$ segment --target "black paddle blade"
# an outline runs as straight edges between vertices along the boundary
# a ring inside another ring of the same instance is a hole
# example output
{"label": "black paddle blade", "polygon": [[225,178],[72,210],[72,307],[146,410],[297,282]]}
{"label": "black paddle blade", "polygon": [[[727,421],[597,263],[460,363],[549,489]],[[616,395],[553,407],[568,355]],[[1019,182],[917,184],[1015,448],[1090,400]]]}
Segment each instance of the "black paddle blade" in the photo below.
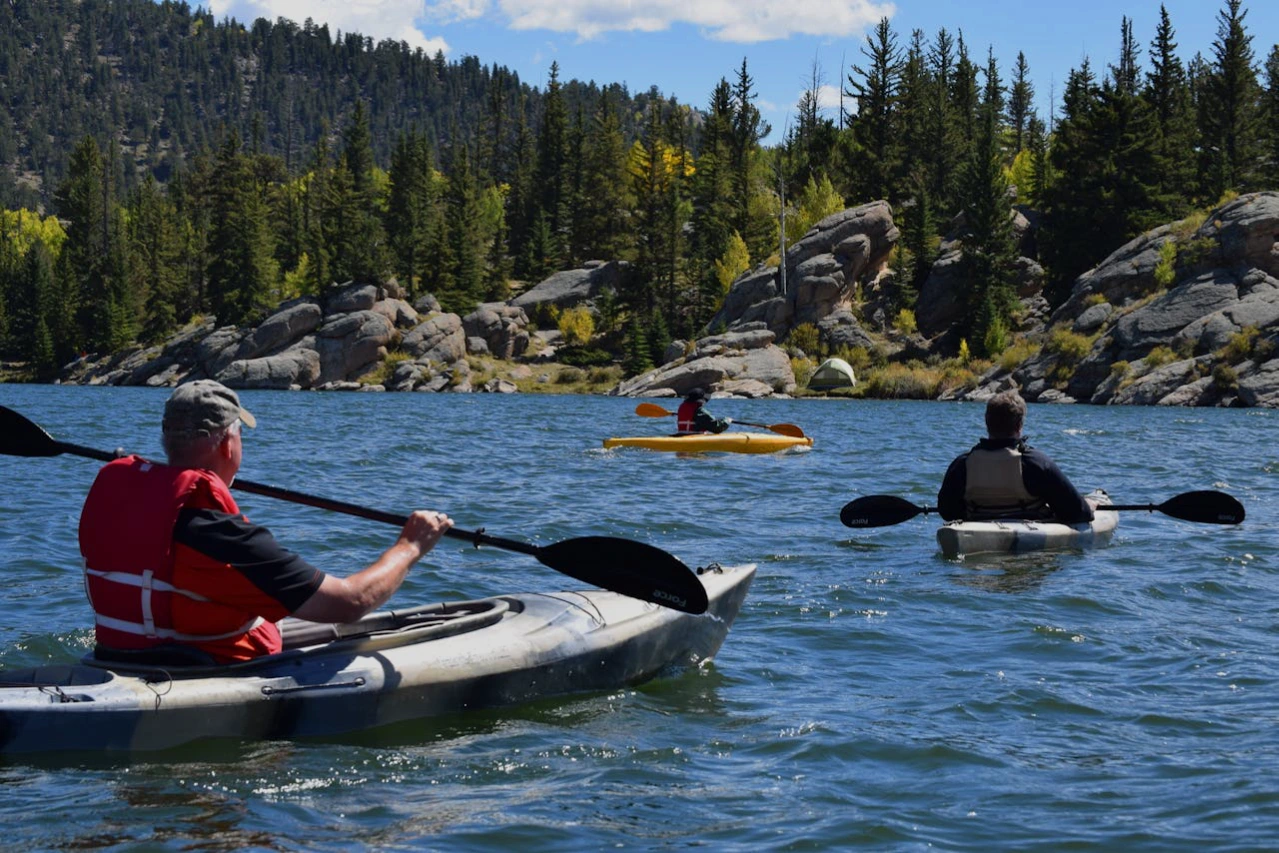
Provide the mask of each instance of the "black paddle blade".
{"label": "black paddle blade", "polygon": [[63,452],[58,443],[40,427],[19,413],[6,407],[0,406],[0,452],[7,455],[31,457],[49,457],[59,455]]}
{"label": "black paddle blade", "polygon": [[537,559],[548,567],[587,583],[684,612],[699,614],[706,612],[708,604],[705,588],[689,567],[668,553],[648,544],[615,537],[590,536],[564,540],[538,549]]}
{"label": "black paddle blade", "polygon": [[1161,512],[1178,519],[1196,522],[1220,524],[1239,524],[1245,519],[1245,510],[1241,503],[1231,496],[1218,491],[1205,490],[1188,492],[1177,495],[1156,507]]}
{"label": "black paddle blade", "polygon": [[890,526],[903,522],[923,513],[930,512],[932,508],[918,506],[902,498],[888,495],[873,495],[853,500],[841,509],[840,520],[846,527],[859,528]]}

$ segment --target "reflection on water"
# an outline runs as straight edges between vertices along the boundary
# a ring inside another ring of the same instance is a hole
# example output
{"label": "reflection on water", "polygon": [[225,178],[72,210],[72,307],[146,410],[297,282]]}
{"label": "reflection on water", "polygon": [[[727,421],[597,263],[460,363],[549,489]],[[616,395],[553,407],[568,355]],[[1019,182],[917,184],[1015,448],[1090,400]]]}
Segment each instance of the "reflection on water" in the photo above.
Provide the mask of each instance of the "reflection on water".
{"label": "reflection on water", "polygon": [[956,561],[946,561],[960,565],[960,569],[949,575],[950,580],[962,585],[997,593],[1022,593],[1038,588],[1054,573],[1063,569],[1063,559],[1070,559],[1061,552],[1012,555],[972,555]]}

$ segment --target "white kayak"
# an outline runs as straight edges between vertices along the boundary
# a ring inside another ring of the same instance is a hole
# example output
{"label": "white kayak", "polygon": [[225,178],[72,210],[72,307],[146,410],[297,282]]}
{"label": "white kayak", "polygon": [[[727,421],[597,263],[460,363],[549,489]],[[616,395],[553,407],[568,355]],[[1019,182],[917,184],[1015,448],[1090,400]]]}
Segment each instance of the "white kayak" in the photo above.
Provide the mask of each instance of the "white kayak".
{"label": "white kayak", "polygon": [[982,554],[1010,554],[1042,551],[1079,549],[1102,546],[1108,543],[1117,527],[1119,512],[1104,509],[1112,501],[1103,490],[1096,490],[1085,497],[1095,510],[1093,521],[1079,524],[1066,524],[1050,521],[1011,519],[948,522],[937,530],[936,537],[943,554],[947,559]]}
{"label": "white kayak", "polygon": [[710,600],[706,614],[693,615],[607,591],[528,593],[376,613],[350,625],[334,626],[286,620],[281,624],[286,649],[279,654],[231,666],[162,666],[100,661],[90,656],[74,664],[0,671],[0,753],[152,751],[215,738],[250,740],[333,736],[477,709],[511,705],[551,696],[639,684],[670,667],[695,664],[716,655],[739,611],[755,572],[754,565],[723,568],[714,565],[698,572]]}

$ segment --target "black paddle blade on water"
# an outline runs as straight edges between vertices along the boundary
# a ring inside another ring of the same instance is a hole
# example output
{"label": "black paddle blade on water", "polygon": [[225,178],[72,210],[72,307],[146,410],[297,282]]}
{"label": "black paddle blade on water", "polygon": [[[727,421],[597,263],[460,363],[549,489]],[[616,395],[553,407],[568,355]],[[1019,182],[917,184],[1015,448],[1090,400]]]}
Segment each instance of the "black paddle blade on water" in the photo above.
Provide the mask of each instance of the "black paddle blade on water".
{"label": "black paddle blade on water", "polygon": [[841,509],[840,520],[846,527],[859,528],[890,526],[903,522],[923,513],[935,511],[933,507],[921,507],[899,497],[888,495],[874,495],[852,500]]}
{"label": "black paddle blade on water", "polygon": [[587,583],[684,612],[695,614],[705,613],[709,605],[704,586],[690,568],[669,553],[648,544],[615,537],[588,536],[564,540],[538,549],[537,559],[548,567]]}
{"label": "black paddle blade on water", "polygon": [[1241,503],[1231,496],[1218,491],[1204,490],[1187,492],[1175,496],[1156,507],[1159,511],[1178,519],[1196,522],[1222,524],[1240,524],[1245,518],[1245,510]]}
{"label": "black paddle blade on water", "polygon": [[6,407],[0,406],[0,451],[7,455],[34,457],[48,457],[60,455],[63,451],[52,437],[40,427],[22,415]]}

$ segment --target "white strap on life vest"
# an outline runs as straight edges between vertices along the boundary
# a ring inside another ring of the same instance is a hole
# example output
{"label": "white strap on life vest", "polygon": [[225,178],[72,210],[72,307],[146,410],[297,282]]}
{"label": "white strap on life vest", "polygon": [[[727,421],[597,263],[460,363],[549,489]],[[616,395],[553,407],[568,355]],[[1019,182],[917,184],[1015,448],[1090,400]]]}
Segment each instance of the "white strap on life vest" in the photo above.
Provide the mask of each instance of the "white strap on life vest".
{"label": "white strap on life vest", "polygon": [[238,628],[222,634],[208,635],[187,634],[170,629],[154,629],[150,632],[146,632],[141,624],[95,614],[95,622],[99,626],[120,632],[158,639],[165,639],[186,642],[204,642],[237,637],[252,630],[265,622],[261,617],[256,617]]}
{"label": "white strap on life vest", "polygon": [[[86,565],[84,569],[85,573],[108,581],[141,588],[145,591],[144,596],[149,598],[152,590],[170,593],[179,594],[196,601],[208,602],[212,600],[194,592],[175,587],[167,582],[154,580],[152,570],[144,570],[142,575],[126,572],[107,572],[91,569]],[[144,609],[149,609],[149,604],[144,604]]]}
{"label": "white strap on life vest", "polygon": [[149,638],[168,639],[189,642],[198,642],[225,639],[241,635],[257,627],[266,621],[260,617],[255,617],[236,629],[222,634],[212,635],[187,634],[170,629],[157,628],[154,622],[152,596],[154,591],[180,595],[196,601],[211,602],[209,598],[194,592],[176,587],[165,581],[155,580],[153,571],[148,569],[139,574],[124,572],[107,572],[91,569],[85,563],[84,568],[87,591],[89,575],[111,582],[140,588],[143,623],[135,623],[95,613],[96,624],[105,628]]}

